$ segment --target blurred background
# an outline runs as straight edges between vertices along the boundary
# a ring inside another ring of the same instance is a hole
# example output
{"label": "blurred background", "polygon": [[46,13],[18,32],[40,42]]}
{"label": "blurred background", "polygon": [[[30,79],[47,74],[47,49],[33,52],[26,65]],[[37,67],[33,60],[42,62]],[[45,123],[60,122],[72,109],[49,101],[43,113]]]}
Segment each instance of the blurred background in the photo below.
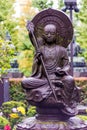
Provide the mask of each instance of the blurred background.
{"label": "blurred background", "polygon": [[[19,72],[19,71],[24,74],[22,75],[29,76],[31,73],[32,63],[33,59],[34,49],[28,37],[28,33],[26,29],[26,24],[27,20],[31,20],[38,12],[42,10],[50,7],[56,9],[62,10],[66,7],[65,2],[66,0],[65,1],[61,0],[9,0],[0,0],[0,75],[5,74],[9,72]],[[77,0],[76,3],[79,10],[79,12],[77,11],[72,10],[72,21],[74,29],[74,39],[73,46],[74,50],[76,50],[77,51],[73,52],[73,65],[75,73],[75,76],[81,76],[80,73],[85,72],[86,72],[87,54],[87,12],[87,1],[85,0]],[[65,13],[70,17],[70,9],[67,9]],[[69,55],[69,57],[71,57],[70,52],[70,45],[67,50]],[[87,76],[86,73],[85,76]]]}

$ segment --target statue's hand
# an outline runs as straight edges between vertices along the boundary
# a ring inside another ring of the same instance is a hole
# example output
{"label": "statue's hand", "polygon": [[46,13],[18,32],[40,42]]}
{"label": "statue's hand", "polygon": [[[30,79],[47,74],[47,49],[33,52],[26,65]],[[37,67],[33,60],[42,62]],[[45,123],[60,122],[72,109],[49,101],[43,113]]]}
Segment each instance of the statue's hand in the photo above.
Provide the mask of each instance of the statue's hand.
{"label": "statue's hand", "polygon": [[62,69],[59,67],[58,67],[56,68],[56,72],[58,72]]}
{"label": "statue's hand", "polygon": [[66,72],[62,69],[59,67],[57,69],[56,67],[56,72],[54,73],[58,76],[61,76],[66,75]]}
{"label": "statue's hand", "polygon": [[38,49],[36,53],[36,57],[39,61],[41,59],[39,58],[43,55],[42,54]]}
{"label": "statue's hand", "polygon": [[34,32],[34,24],[30,21],[28,21],[26,27],[29,32]]}

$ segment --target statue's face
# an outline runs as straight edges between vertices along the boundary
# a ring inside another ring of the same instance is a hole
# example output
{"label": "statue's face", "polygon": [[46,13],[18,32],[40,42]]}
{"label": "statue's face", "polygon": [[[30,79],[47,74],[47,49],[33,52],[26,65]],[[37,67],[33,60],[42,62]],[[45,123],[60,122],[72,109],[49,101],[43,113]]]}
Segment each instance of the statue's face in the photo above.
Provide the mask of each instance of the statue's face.
{"label": "statue's face", "polygon": [[44,35],[43,35],[45,40],[47,43],[51,43],[55,41],[56,37],[56,26],[52,24],[48,24],[50,25],[46,25],[44,28]]}

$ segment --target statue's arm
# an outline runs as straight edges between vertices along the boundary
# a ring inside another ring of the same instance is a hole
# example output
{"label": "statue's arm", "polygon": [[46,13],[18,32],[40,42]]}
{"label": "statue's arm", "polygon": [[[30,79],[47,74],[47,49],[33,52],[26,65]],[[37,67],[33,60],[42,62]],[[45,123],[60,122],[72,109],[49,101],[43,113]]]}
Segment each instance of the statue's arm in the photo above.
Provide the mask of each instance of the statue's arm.
{"label": "statue's arm", "polygon": [[61,65],[57,67],[56,70],[55,74],[58,75],[62,75],[60,76],[67,75],[68,75],[70,71],[70,67],[69,62],[67,51],[66,52],[65,48],[61,47],[60,49],[60,53],[59,57],[60,61],[59,59],[60,64]]}
{"label": "statue's arm", "polygon": [[66,49],[63,50],[62,61],[62,70],[66,72],[67,73],[71,72],[70,71],[70,67],[69,60],[68,56],[67,51]]}
{"label": "statue's arm", "polygon": [[34,58],[32,68],[32,76],[31,74],[32,78],[34,76],[40,77],[42,70],[42,66],[40,61],[37,57],[35,53]]}

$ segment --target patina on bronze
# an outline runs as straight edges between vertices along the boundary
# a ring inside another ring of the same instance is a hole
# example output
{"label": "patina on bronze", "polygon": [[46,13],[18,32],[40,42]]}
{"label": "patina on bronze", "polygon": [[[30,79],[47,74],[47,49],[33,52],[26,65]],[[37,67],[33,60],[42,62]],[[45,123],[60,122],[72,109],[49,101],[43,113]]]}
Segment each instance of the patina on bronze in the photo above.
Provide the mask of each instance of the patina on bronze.
{"label": "patina on bronze", "polygon": [[[75,116],[78,112],[76,108],[77,105],[79,101],[79,93],[74,81],[73,77],[69,74],[70,68],[69,61],[66,48],[68,46],[72,39],[73,35],[73,28],[71,22],[68,17],[63,12],[56,10],[52,9],[48,9],[43,11],[36,15],[32,21],[28,21],[27,25],[27,29],[29,32],[29,34],[31,41],[35,48],[35,52],[34,61],[32,69],[32,73],[31,77],[23,79],[22,84],[23,87],[26,91],[27,99],[29,103],[30,104],[35,105],[37,109],[37,114],[36,119],[37,120],[32,123],[33,126],[28,126],[28,130],[45,130],[45,128],[40,128],[44,125],[40,126],[37,125],[41,125],[40,121],[45,121],[49,122],[49,121],[53,121],[54,122],[50,122],[52,126],[48,123],[49,128],[46,127],[47,130],[51,130],[51,126],[52,130],[59,129],[60,129],[60,123],[56,125],[58,128],[52,124],[56,121],[66,121],[71,117]],[[66,125],[66,130],[70,130],[70,126]],[[63,129],[65,129],[65,127],[63,124]]]}

